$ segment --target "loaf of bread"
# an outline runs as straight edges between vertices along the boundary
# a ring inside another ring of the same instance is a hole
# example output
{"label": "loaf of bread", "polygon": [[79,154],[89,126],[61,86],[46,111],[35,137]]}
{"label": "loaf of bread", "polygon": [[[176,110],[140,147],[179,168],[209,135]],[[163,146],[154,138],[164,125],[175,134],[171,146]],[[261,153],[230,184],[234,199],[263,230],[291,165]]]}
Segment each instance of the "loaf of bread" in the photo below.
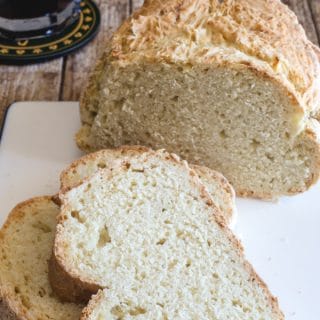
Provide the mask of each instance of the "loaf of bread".
{"label": "loaf of bread", "polygon": [[75,320],[79,319],[83,306],[71,303],[61,303],[54,295],[49,284],[48,275],[48,260],[51,254],[56,224],[56,217],[59,212],[59,207],[52,202],[50,197],[38,197],[22,203],[16,206],[11,213],[8,218],[0,233],[0,320]]}
{"label": "loaf of bread", "polygon": [[[62,173],[60,178],[62,191],[63,190],[69,189],[79,184],[100,169],[108,168],[112,168],[114,162],[134,159],[137,160],[144,161],[145,157],[154,153],[151,149],[140,146],[123,146],[115,149],[106,149],[93,153],[87,155],[75,161],[66,169]],[[235,223],[236,218],[235,197],[235,193],[232,187],[223,175],[209,168],[200,166],[191,166],[197,174],[209,193],[212,199],[225,217],[227,223],[232,227]]]}
{"label": "loaf of bread", "polygon": [[56,290],[68,299],[86,300],[100,289],[107,290],[98,294],[83,313],[83,319],[188,319],[263,319],[267,320],[284,319],[276,300],[245,259],[241,245],[225,224],[225,220],[215,205],[198,177],[185,161],[181,161],[177,156],[159,151],[152,155],[148,154],[145,161],[128,160],[117,168],[100,170],[83,183],[60,195],[62,203],[56,234],[50,272],[51,282]]}
{"label": "loaf of bread", "polygon": [[140,144],[177,153],[190,162],[210,167],[222,172],[235,188],[238,195],[265,198],[272,198],[304,191],[318,180],[320,169],[319,127],[320,93],[320,75],[319,50],[307,38],[294,13],[278,0],[223,0],[149,0],[124,23],[114,35],[92,75],[81,100],[81,117],[83,125],[77,136],[78,145],[85,151],[126,144]]}

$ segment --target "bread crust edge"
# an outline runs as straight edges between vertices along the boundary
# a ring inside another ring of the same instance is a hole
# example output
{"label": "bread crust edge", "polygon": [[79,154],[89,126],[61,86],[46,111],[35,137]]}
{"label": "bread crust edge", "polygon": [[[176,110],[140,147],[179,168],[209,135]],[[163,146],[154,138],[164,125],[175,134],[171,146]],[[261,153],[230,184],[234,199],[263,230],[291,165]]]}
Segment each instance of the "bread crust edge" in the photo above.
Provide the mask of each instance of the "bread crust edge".
{"label": "bread crust edge", "polygon": [[[212,210],[209,218],[213,220],[222,230],[226,235],[232,246],[233,245],[239,257],[244,264],[244,266],[250,275],[250,281],[258,283],[262,290],[272,309],[273,313],[277,318],[277,320],[284,320],[284,316],[279,307],[278,299],[271,294],[267,285],[256,272],[251,264],[246,260],[243,247],[241,243],[228,227],[222,214],[212,201],[210,196],[200,181],[196,172],[189,167],[186,161],[180,159],[177,155],[173,154],[167,153],[167,160],[172,162],[180,166],[184,166],[189,172],[190,177],[190,181],[195,187],[199,188],[201,197]],[[57,263],[61,270],[63,275],[66,276],[66,280],[74,286],[71,288],[80,288],[90,291],[95,286],[96,291],[92,293],[95,294],[100,290],[98,289],[103,289],[96,285],[80,279],[66,271],[68,269],[64,264],[57,252],[59,252],[58,244],[55,240],[54,244],[53,255],[54,263]],[[80,296],[81,300],[87,298],[87,296]],[[163,149],[158,151],[154,153],[165,152]],[[73,294],[73,298],[79,295],[77,294]],[[58,279],[52,278],[53,282]],[[81,320],[85,320],[86,318],[81,317]],[[60,218],[63,214],[63,210],[60,215]],[[87,314],[85,310],[83,314]],[[54,274],[52,274],[53,278]]]}
{"label": "bread crust edge", "polygon": [[[10,294],[6,289],[5,285],[5,281],[1,279],[1,273],[0,276],[0,312],[1,320],[23,320],[27,319],[25,312],[20,304],[16,302],[15,297]],[[23,218],[26,214],[26,210],[22,211],[21,210],[28,206],[36,205],[41,202],[45,202],[49,203],[52,202],[52,196],[38,196],[21,202],[14,207],[10,212],[5,222],[0,231],[0,247],[2,241],[5,236],[5,232],[14,221]]]}

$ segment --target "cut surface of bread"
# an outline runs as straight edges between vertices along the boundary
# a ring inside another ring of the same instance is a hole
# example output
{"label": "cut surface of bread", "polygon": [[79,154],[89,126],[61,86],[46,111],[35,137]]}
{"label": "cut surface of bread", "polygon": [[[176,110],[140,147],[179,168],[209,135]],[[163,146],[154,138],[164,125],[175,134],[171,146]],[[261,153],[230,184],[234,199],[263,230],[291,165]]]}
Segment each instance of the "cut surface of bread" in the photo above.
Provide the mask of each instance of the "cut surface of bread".
{"label": "cut surface of bread", "polygon": [[[61,189],[69,189],[77,185],[100,169],[108,168],[111,169],[115,161],[124,161],[127,159],[144,159],[147,153],[153,154],[152,149],[140,146],[123,146],[115,149],[106,149],[85,156],[74,162],[62,173],[60,178],[61,182]],[[196,172],[212,198],[224,216],[228,224],[234,225],[236,218],[235,197],[235,193],[232,187],[223,175],[209,168],[200,166],[191,166]]]}
{"label": "cut surface of bread", "polygon": [[[100,289],[106,289],[101,299],[95,299],[84,313],[83,319],[179,319],[284,319],[277,303],[261,280],[244,257],[241,245],[226,226],[224,219],[194,172],[188,168],[188,164],[171,155],[157,157],[158,152],[152,156],[148,155],[144,162],[131,160],[124,165],[112,170],[101,170],[82,184],[61,195],[62,205],[55,239],[53,260],[55,270],[60,269],[60,275],[52,274],[51,283],[57,281],[57,291],[61,285],[67,298],[89,298],[88,292],[95,293]],[[67,288],[72,288],[73,292],[66,293]]]}
{"label": "cut surface of bread", "polygon": [[56,223],[56,217],[59,212],[59,207],[52,202],[50,197],[38,197],[22,203],[15,207],[8,218],[0,233],[0,320],[76,320],[80,317],[82,306],[71,303],[61,303],[54,295],[49,284],[48,275],[48,261],[51,255]]}
{"label": "cut surface of bread", "polygon": [[318,50],[307,38],[295,15],[278,0],[237,1],[199,0],[170,0],[161,1],[151,0],[126,21],[114,35],[105,53],[97,65],[81,100],[81,117],[83,125],[77,136],[78,145],[85,150],[94,150],[125,144],[142,144],[156,149],[163,148],[178,154],[190,162],[210,167],[223,173],[235,188],[238,195],[265,198],[271,198],[304,191],[318,180],[320,171],[319,122],[315,120],[320,108],[320,68]]}

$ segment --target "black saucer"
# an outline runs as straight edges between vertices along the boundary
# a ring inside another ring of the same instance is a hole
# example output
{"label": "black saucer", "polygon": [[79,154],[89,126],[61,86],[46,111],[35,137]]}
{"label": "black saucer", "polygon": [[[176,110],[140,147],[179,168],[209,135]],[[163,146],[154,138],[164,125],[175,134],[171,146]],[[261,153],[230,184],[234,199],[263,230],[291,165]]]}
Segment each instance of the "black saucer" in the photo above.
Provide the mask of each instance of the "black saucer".
{"label": "black saucer", "polygon": [[5,39],[0,37],[0,64],[6,64],[17,65],[42,62],[60,57],[68,54],[82,47],[92,40],[97,33],[100,23],[100,13],[98,8],[92,0],[83,0],[80,4],[81,9],[80,11],[79,18],[73,23],[67,27],[57,35],[43,37],[39,38],[25,39],[21,41]]}

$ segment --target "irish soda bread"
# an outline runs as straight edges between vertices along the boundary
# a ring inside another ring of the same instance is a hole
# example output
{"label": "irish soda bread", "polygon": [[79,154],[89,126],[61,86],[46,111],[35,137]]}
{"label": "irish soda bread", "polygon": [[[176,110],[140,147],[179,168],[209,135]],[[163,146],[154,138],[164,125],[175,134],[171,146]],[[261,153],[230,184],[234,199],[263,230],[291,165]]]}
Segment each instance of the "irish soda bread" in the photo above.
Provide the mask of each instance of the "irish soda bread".
{"label": "irish soda bread", "polygon": [[[145,157],[155,152],[150,149],[140,146],[123,146],[115,149],[106,149],[85,156],[80,159],[75,161],[62,173],[60,178],[61,182],[61,190],[69,189],[81,183],[85,179],[94,174],[97,170],[105,168],[112,168],[114,161],[124,161],[127,159],[134,159],[143,161]],[[200,166],[191,166],[199,176],[213,200],[223,214],[228,224],[233,225],[236,219],[235,196],[234,190],[223,175],[209,168]]]}
{"label": "irish soda bread", "polygon": [[100,289],[106,289],[105,293],[100,293],[84,312],[83,319],[195,319],[262,319],[266,320],[283,319],[276,300],[271,295],[265,285],[255,273],[244,257],[241,245],[226,226],[224,219],[201,183],[195,172],[189,169],[187,163],[179,160],[176,156],[167,154],[165,159],[163,153],[146,157],[144,162],[132,160],[112,170],[102,169],[83,183],[61,195],[62,205],[57,228],[51,265],[51,281],[66,298],[85,300]]}
{"label": "irish soda bread", "polygon": [[121,26],[107,46],[106,51],[96,67],[81,101],[81,117],[83,125],[77,136],[78,145],[85,150],[93,150],[125,144],[140,144],[177,153],[190,162],[208,166],[222,172],[235,188],[239,195],[270,198],[304,191],[318,179],[320,170],[319,125],[318,121],[320,105],[319,91],[320,83],[319,51],[307,38],[295,15],[278,0],[150,0]]}
{"label": "irish soda bread", "polygon": [[50,197],[38,197],[20,204],[12,211],[0,233],[0,320],[78,320],[82,310],[81,306],[70,303],[61,303],[53,294],[48,281],[48,267],[47,262],[51,254],[55,228],[56,224],[56,217],[59,212],[59,208],[51,201]]}

